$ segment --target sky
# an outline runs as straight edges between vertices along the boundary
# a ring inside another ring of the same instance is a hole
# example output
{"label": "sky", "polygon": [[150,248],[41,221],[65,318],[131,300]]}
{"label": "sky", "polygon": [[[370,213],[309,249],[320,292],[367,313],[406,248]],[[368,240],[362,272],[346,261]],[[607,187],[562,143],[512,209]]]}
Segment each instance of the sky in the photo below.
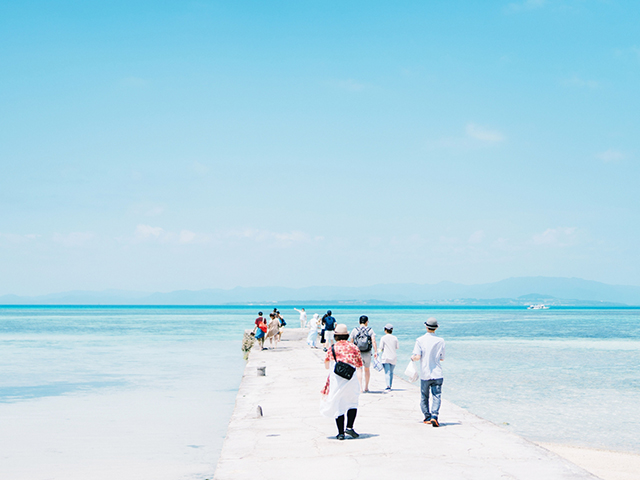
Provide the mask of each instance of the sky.
{"label": "sky", "polygon": [[383,283],[490,282],[517,276],[563,276],[640,286],[640,3],[610,0],[440,1],[108,1],[0,1],[0,294],[36,295],[71,290],[163,291],[248,286],[363,286]]}

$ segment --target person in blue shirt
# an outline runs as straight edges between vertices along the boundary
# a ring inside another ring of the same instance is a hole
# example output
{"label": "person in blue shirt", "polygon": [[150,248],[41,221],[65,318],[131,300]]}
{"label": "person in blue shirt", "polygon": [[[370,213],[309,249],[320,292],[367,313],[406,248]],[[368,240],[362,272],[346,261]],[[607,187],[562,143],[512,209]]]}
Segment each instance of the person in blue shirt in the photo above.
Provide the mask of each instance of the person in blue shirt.
{"label": "person in blue shirt", "polygon": [[331,345],[335,344],[334,333],[336,324],[336,320],[332,315],[332,311],[328,310],[326,315],[323,318],[322,323],[324,330],[325,346],[324,351],[327,351],[327,348],[331,348]]}

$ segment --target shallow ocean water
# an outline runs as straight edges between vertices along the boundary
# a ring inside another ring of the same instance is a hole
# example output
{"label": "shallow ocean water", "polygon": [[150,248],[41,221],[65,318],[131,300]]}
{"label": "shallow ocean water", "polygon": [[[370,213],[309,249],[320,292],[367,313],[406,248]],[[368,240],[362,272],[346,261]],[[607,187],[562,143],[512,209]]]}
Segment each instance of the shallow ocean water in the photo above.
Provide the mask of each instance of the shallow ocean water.
{"label": "shallow ocean water", "polygon": [[[240,345],[243,329],[252,327],[257,307],[0,307],[0,478],[24,479],[127,478],[171,479],[210,478],[213,474],[244,366]],[[438,334],[447,340],[444,398],[532,440],[577,445],[640,453],[640,309],[553,309],[541,311],[507,308],[472,308],[335,307],[337,321],[353,326],[361,314],[368,314],[375,332],[381,336],[383,324],[391,322],[401,343],[398,371],[403,371],[416,337],[424,333],[423,321],[432,314],[441,322]],[[292,327],[298,324],[297,315],[291,307],[279,307]],[[306,307],[309,313],[325,311],[324,307]]]}
{"label": "shallow ocean water", "polygon": [[[436,334],[446,339],[447,357],[443,363],[445,382],[442,393],[446,398],[476,414],[531,440],[640,453],[640,355],[640,309],[556,309],[532,311],[524,309],[488,309],[450,309],[419,311],[391,311],[387,314],[401,343],[400,370],[405,367],[416,337],[423,332],[422,318],[428,314],[436,317],[441,325]],[[375,321],[378,312],[372,312],[371,319]],[[380,318],[380,326],[387,322]]]}
{"label": "shallow ocean water", "polygon": [[78,308],[9,308],[0,310],[0,454],[0,478],[7,479],[177,479],[212,478],[244,367],[240,346],[243,314],[196,309]]}

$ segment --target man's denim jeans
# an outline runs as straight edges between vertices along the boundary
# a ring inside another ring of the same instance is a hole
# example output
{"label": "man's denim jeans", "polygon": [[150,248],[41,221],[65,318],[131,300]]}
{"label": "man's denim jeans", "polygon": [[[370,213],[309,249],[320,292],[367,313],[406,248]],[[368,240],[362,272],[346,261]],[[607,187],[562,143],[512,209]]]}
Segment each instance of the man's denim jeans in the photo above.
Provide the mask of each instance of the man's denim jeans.
{"label": "man's denim jeans", "polygon": [[[425,419],[438,418],[438,414],[441,403],[441,394],[443,381],[442,377],[441,379],[421,380],[421,409],[424,415]],[[429,409],[429,398],[430,392],[432,396],[431,409]]]}
{"label": "man's denim jeans", "polygon": [[394,371],[395,367],[395,364],[385,363],[382,364],[382,365],[384,369],[386,380],[386,382],[387,388],[391,388],[392,384]]}

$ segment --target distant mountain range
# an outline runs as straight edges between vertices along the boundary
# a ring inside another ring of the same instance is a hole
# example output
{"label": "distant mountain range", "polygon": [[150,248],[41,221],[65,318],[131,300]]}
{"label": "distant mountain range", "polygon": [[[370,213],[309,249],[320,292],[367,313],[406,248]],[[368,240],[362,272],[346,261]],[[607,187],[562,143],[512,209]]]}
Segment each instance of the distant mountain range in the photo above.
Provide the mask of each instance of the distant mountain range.
{"label": "distant mountain range", "polygon": [[516,277],[492,283],[473,285],[466,285],[449,282],[442,282],[435,284],[383,284],[364,287],[313,287],[297,288],[275,287],[238,287],[231,289],[182,290],[165,293],[132,292],[115,290],[97,291],[74,291],[30,297],[11,295],[0,296],[0,305],[213,305],[244,304],[295,304],[299,305],[338,304],[473,305],[527,305],[531,303],[543,303],[551,305],[582,306],[640,306],[640,286],[612,285],[575,278],[549,277]]}

